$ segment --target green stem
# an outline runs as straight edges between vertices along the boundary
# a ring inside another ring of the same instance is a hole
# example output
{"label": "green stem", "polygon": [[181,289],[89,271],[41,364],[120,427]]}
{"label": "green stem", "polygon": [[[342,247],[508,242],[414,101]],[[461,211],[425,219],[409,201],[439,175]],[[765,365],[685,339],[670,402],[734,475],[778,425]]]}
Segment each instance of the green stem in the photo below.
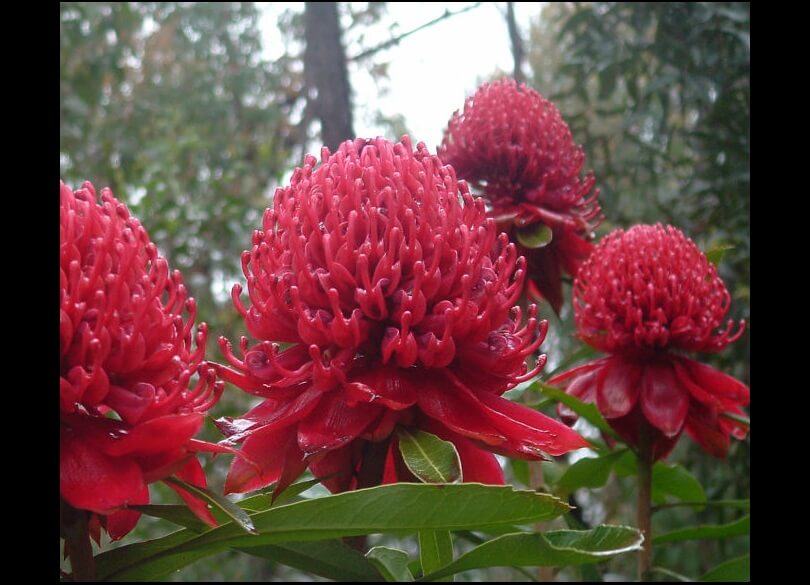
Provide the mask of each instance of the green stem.
{"label": "green stem", "polygon": [[638,475],[637,526],[644,536],[644,541],[638,559],[638,581],[646,581],[649,577],[649,573],[652,563],[651,499],[652,477],[652,470],[654,462],[652,450],[653,445],[650,439],[650,429],[647,423],[643,421],[639,430],[639,441],[637,453]]}

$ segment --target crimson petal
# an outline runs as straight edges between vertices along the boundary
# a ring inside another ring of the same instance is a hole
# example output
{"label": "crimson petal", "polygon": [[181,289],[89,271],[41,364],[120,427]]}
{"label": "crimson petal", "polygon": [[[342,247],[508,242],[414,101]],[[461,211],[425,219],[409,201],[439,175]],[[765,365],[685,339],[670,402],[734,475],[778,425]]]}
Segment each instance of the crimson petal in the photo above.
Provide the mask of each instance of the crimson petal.
{"label": "crimson petal", "polygon": [[[140,519],[141,513],[135,510],[123,509],[107,516],[105,520],[105,527],[112,540],[116,541],[122,538],[132,530]],[[134,497],[130,500],[129,504],[148,504],[150,500],[148,487],[144,486],[142,490]]]}
{"label": "crimson petal", "polygon": [[688,370],[693,380],[702,388],[716,395],[725,400],[744,406],[750,402],[750,388],[738,380],[707,365],[685,358],[681,358],[680,361]]}
{"label": "crimson petal", "polygon": [[65,500],[73,507],[101,513],[107,513],[138,498],[146,487],[141,470],[131,457],[112,457],[96,449],[83,437],[77,436],[69,429],[63,428],[60,433],[60,491]]}
{"label": "crimson petal", "polygon": [[684,389],[675,376],[672,366],[668,363],[648,363],[644,369],[640,401],[643,414],[651,424],[657,428],[667,437],[674,437],[681,431],[689,409],[690,400],[688,391]]}
{"label": "crimson petal", "polygon": [[119,456],[128,454],[135,455],[145,455],[158,454],[174,447],[183,445],[195,435],[203,424],[203,415],[198,413],[190,413],[181,415],[167,415],[142,422],[125,433],[121,433],[120,437],[110,441],[105,441],[101,447],[106,454]]}
{"label": "crimson petal", "polygon": [[355,451],[355,444],[348,444],[340,448],[329,451],[310,463],[310,469],[315,477],[329,477],[321,482],[333,493],[339,493],[350,489],[356,466]]}
{"label": "crimson petal", "polygon": [[596,369],[598,369],[611,359],[609,358],[602,358],[588,362],[556,375],[551,378],[547,381],[547,384],[552,385],[558,385],[572,378],[577,378]]}
{"label": "crimson petal", "polygon": [[265,428],[259,429],[246,438],[240,451],[231,464],[224,488],[224,494],[250,492],[267,486],[276,481],[281,477],[286,461],[288,452],[293,451],[292,446],[297,449],[296,440],[296,430],[294,426],[279,429],[273,428]]}
{"label": "crimson petal", "polygon": [[268,398],[240,418],[234,419],[227,417],[220,418],[214,423],[228,438],[227,442],[235,443],[245,438],[260,428],[265,429],[276,429],[286,427],[299,422],[311,412],[316,406],[324,392],[314,388],[308,388],[302,392],[300,387],[279,392],[277,396]]}
{"label": "crimson petal", "polygon": [[699,403],[693,402],[685,425],[685,429],[692,439],[711,455],[723,459],[727,454],[730,444],[730,436],[728,432],[724,432],[719,423],[717,413]]}
{"label": "crimson petal", "polygon": [[[571,378],[566,389],[566,393],[585,403],[594,403],[596,400],[597,379],[606,363],[606,362],[600,359],[600,363],[587,364],[576,369],[582,372],[572,379]],[[561,402],[557,406],[557,412],[562,421],[572,426],[578,418],[578,414]],[[563,376],[549,380],[549,384],[553,381],[559,382]],[[586,366],[594,366],[586,368]]]}
{"label": "crimson petal", "polygon": [[[180,495],[192,512],[200,519],[210,526],[215,527],[218,523],[208,507],[208,503],[190,492],[173,483],[167,482],[167,485]],[[175,472],[176,477],[190,484],[203,488],[207,488],[207,481],[202,467],[197,458],[192,456],[182,468]]]}
{"label": "crimson petal", "polygon": [[637,365],[620,357],[612,357],[604,366],[597,377],[596,394],[596,402],[599,410],[606,419],[622,417],[632,410],[638,400],[641,375],[641,368]]}
{"label": "crimson petal", "polygon": [[418,404],[421,410],[428,416],[461,435],[478,440],[488,445],[502,445],[507,439],[502,433],[483,412],[483,407],[478,401],[474,402],[467,397],[463,396],[456,387],[447,382],[443,388],[434,380],[425,380],[419,391]]}
{"label": "crimson petal", "polygon": [[486,414],[509,439],[511,443],[518,445],[519,452],[525,455],[538,456],[537,451],[557,456],[573,450],[589,446],[588,442],[577,433],[563,423],[530,408],[492,394],[480,392],[475,395],[485,407]]}
{"label": "crimson petal", "polygon": [[357,437],[367,428],[381,412],[381,407],[365,403],[360,403],[350,406],[342,389],[335,389],[324,396],[310,415],[298,425],[298,442],[299,446],[306,456],[340,447]]}
{"label": "crimson petal", "polygon": [[[718,396],[696,384],[689,372],[690,369],[687,364],[682,363],[680,359],[673,363],[678,381],[687,389],[693,398],[707,406],[712,408],[723,409],[723,400]],[[689,362],[692,360],[684,360],[683,361]]]}
{"label": "crimson petal", "polygon": [[403,410],[416,403],[418,391],[413,382],[401,368],[383,367],[385,368],[374,369],[352,377],[352,382],[346,385],[345,389],[347,398],[351,401],[365,402],[379,404],[394,410]]}

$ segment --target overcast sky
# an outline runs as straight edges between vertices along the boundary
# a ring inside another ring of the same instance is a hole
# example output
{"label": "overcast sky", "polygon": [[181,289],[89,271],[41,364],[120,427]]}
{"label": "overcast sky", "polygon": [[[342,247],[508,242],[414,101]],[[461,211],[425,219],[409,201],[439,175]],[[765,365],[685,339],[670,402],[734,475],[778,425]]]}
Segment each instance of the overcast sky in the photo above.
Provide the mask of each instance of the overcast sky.
{"label": "overcast sky", "polygon": [[[414,142],[424,141],[433,152],[441,140],[444,127],[454,111],[463,106],[464,98],[474,92],[481,81],[496,70],[511,71],[513,67],[508,31],[503,14],[505,3],[487,2],[465,13],[453,16],[408,37],[392,48],[378,54],[371,60],[386,60],[390,63],[388,79],[377,86],[369,74],[358,68],[350,72],[354,96],[355,113],[354,128],[358,136],[373,137],[383,133],[383,129],[374,123],[368,113],[378,108],[386,117],[398,113],[403,116]],[[447,9],[453,12],[475,3],[409,3],[389,2],[385,22],[396,23],[396,33],[406,32],[439,16]],[[294,4],[298,10],[303,3],[259,3],[263,12],[261,23],[266,57],[275,59],[285,50],[276,22],[277,15]],[[515,15],[523,37],[527,39],[530,22],[537,18],[541,3],[518,2]],[[390,37],[392,33],[384,25],[366,28],[365,47],[374,46]],[[346,51],[349,55],[356,53],[356,48],[349,46]]]}

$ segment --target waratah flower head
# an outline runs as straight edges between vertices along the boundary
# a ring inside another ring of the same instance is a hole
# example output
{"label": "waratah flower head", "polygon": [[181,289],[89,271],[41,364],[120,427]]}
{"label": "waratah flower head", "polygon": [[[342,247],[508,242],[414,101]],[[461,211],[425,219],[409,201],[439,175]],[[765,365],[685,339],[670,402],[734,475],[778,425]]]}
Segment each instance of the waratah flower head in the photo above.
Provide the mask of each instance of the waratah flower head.
{"label": "waratah flower head", "polygon": [[[730,296],[715,267],[691,240],[675,227],[659,225],[637,225],[626,231],[618,229],[603,238],[591,256],[581,267],[574,284],[574,309],[578,334],[586,343],[610,355],[555,377],[549,383],[565,383],[568,392],[584,400],[595,403],[614,428],[631,444],[638,444],[640,424],[651,424],[656,457],[663,457],[670,451],[684,428],[708,452],[723,457],[729,448],[729,436],[745,437],[748,429],[735,419],[749,401],[749,388],[732,377],[684,356],[681,352],[718,352],[741,336],[746,325],[743,320],[734,332],[734,321],[723,322],[730,306]],[[561,414],[571,415],[561,408]]]}
{"label": "waratah flower head", "polygon": [[[223,384],[214,381],[215,371],[201,368],[207,331],[203,323],[195,335],[192,330],[197,306],[189,296],[178,271],[172,273],[141,225],[107,188],[102,191],[100,203],[93,187],[88,181],[76,192],[60,184],[60,489],[62,497],[71,507],[99,514],[114,540],[132,530],[140,514],[125,509],[126,505],[149,503],[147,484],[172,475],[204,487],[206,477],[193,453],[206,445],[192,439],[203,423],[204,412],[217,401]],[[204,520],[216,524],[204,504],[180,488],[178,491]],[[200,374],[196,384],[189,384],[196,373]]]}
{"label": "waratah flower head", "polygon": [[[558,312],[563,302],[561,279],[562,269],[573,276],[593,247],[588,241],[601,218],[597,189],[589,196],[595,182],[593,175],[581,176],[585,158],[583,150],[574,143],[572,135],[556,106],[536,91],[510,78],[482,85],[465,103],[463,111],[454,113],[445,132],[439,155],[444,162],[453,166],[460,177],[481,190],[491,204],[491,214],[505,227],[510,227],[528,261],[530,292],[544,296]],[[529,243],[544,225],[552,231],[552,241],[544,246]]]}
{"label": "waratah flower head", "polygon": [[[219,370],[224,378],[266,400],[242,418],[219,423],[232,442],[243,442],[242,456],[234,460],[225,491],[248,491],[276,481],[287,482],[309,465],[317,476],[341,473],[326,484],[335,491],[354,487],[371,443],[383,444],[387,451],[389,473],[395,464],[396,452],[386,444],[397,424],[424,428],[455,442],[460,451],[466,480],[503,481],[499,466],[491,454],[478,448],[525,458],[539,458],[542,452],[557,455],[585,444],[580,437],[553,419],[499,397],[503,392],[537,373],[545,359],[529,372],[525,360],[541,344],[547,324],[538,322],[532,305],[525,326],[514,303],[522,287],[524,261],[486,215],[483,201],[472,197],[464,183],[420,142],[415,152],[407,136],[396,144],[383,139],[346,141],[333,153],[323,148],[320,164],[311,155],[295,170],[289,187],[277,190],[273,208],[265,211],[263,229],[254,233],[252,249],[242,255],[251,305],[245,307],[240,299],[241,287],[234,286],[234,302],[258,343],[250,347],[246,338],[241,341],[242,358],[234,355],[227,340],[220,343],[232,367]],[[290,344],[283,351],[270,340]]]}

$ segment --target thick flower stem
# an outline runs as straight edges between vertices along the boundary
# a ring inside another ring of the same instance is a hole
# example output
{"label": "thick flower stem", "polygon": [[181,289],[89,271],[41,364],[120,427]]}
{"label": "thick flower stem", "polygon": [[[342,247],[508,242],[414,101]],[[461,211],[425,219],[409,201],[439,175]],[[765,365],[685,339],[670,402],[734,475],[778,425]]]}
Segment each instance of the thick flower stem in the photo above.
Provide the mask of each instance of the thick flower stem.
{"label": "thick flower stem", "polygon": [[[382,483],[386,459],[389,447],[390,439],[379,442],[367,442],[364,447],[363,454],[363,460],[357,478],[357,488],[359,489],[377,486]],[[367,546],[367,536],[346,537],[347,544],[359,551],[365,554]]]}
{"label": "thick flower stem", "polygon": [[386,459],[389,447],[390,440],[386,440],[381,442],[367,442],[364,447],[363,454],[363,462],[358,473],[357,488],[359,489],[377,486],[381,484],[384,472]]}
{"label": "thick flower stem", "polygon": [[72,569],[71,577],[73,581],[95,581],[95,566],[90,539],[88,523],[89,513],[82,510],[77,510],[62,502],[62,515],[63,533],[65,540],[65,546],[68,552]]}
{"label": "thick flower stem", "polygon": [[650,430],[647,424],[643,423],[639,431],[639,443],[637,453],[638,477],[637,525],[644,537],[643,545],[639,554],[638,565],[638,581],[647,581],[652,562],[651,504],[652,470],[654,462],[652,451],[653,444],[650,439]]}

